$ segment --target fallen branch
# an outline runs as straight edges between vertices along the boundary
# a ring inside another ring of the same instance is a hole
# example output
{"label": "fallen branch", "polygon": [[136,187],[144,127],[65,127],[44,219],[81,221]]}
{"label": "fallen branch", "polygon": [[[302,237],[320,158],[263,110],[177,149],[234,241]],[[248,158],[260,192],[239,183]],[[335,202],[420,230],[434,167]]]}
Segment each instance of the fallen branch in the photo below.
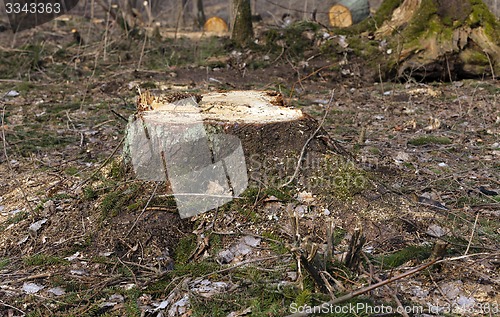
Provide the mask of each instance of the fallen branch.
{"label": "fallen branch", "polygon": [[253,263],[257,262],[261,262],[269,260],[273,260],[288,256],[290,255],[279,255],[275,256],[272,256],[261,258],[252,259],[244,261],[241,262],[232,266],[213,272],[204,275],[200,277],[199,278],[199,279],[203,279],[209,276],[213,275],[227,272],[242,266]]}
{"label": "fallen branch", "polygon": [[6,284],[17,283],[24,282],[30,280],[45,278],[53,276],[52,275],[52,273],[39,273],[41,274],[37,274],[24,277],[13,280],[9,280],[2,283]]}
{"label": "fallen branch", "polygon": [[10,308],[15,310],[21,313],[23,316],[27,314],[26,313],[18,308],[15,307],[5,303],[2,301],[0,301],[0,306],[2,306]]}
{"label": "fallen branch", "polygon": [[313,313],[315,314],[327,311],[333,305],[341,303],[368,292],[400,279],[401,279],[419,272],[429,267],[437,262],[437,259],[436,259],[426,264],[408,271],[400,275],[387,279],[375,284],[362,288],[340,297],[330,301],[317,306],[312,307],[307,312],[303,312],[295,313],[285,317],[299,317],[308,316]]}

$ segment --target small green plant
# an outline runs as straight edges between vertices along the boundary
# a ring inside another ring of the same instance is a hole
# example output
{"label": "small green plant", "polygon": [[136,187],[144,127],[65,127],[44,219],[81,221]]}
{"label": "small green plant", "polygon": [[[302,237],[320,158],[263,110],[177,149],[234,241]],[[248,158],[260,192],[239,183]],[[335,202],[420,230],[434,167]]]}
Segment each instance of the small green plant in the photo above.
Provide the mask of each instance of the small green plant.
{"label": "small green plant", "polygon": [[312,303],[311,302],[312,297],[312,293],[311,290],[307,289],[304,289],[304,290],[298,293],[296,297],[294,302],[298,305],[296,306],[301,306]]}
{"label": "small green plant", "polygon": [[121,159],[119,160],[114,160],[111,162],[108,174],[108,178],[115,180],[122,180],[126,175],[126,169],[125,165]]}
{"label": "small green plant", "polygon": [[96,199],[98,197],[97,193],[92,186],[86,186],[83,190],[83,194],[84,200],[86,200],[88,201]]}
{"label": "small green plant", "polygon": [[74,176],[78,174],[79,172],[78,168],[77,168],[73,166],[72,166],[70,167],[69,167],[65,169],[65,173],[70,176]]}
{"label": "small green plant", "polygon": [[14,215],[10,217],[2,224],[0,224],[0,232],[2,231],[9,226],[9,225],[18,223],[25,219],[27,219],[29,215],[29,213],[25,211],[22,211],[18,212]]}

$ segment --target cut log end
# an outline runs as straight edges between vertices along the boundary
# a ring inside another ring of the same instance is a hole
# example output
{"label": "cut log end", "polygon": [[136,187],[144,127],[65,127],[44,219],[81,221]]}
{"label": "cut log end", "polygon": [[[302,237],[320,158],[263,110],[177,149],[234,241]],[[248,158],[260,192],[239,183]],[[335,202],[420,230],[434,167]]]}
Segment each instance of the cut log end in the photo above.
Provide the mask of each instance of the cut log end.
{"label": "cut log end", "polygon": [[340,4],[336,4],[330,8],[329,13],[330,24],[335,27],[348,27],[352,25],[353,23],[352,15],[349,9],[346,7]]}
{"label": "cut log end", "polygon": [[369,8],[370,8],[368,0],[339,0],[338,3],[332,6],[329,11],[329,16],[330,24],[335,27],[348,27],[352,25],[360,22],[369,16],[370,12]]}
{"label": "cut log end", "polygon": [[228,32],[228,26],[226,22],[222,19],[218,17],[212,17],[208,19],[204,25],[204,32],[223,33]]}

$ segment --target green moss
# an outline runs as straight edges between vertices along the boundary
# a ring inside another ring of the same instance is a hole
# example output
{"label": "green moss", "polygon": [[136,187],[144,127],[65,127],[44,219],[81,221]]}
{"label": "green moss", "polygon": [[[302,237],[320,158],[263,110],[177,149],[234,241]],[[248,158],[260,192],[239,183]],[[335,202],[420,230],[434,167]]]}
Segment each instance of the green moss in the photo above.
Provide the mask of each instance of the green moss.
{"label": "green moss", "polygon": [[277,54],[281,54],[282,49],[277,43],[283,43],[284,47],[291,56],[296,57],[302,57],[306,48],[311,46],[311,40],[303,35],[306,32],[311,32],[316,33],[319,29],[319,24],[306,21],[301,21],[294,23],[285,29],[270,29],[265,32],[264,36],[265,50],[271,50]]}
{"label": "green moss", "polygon": [[[277,282],[282,280],[267,276],[261,271],[254,268],[243,268],[235,271],[233,275],[234,280],[244,280],[244,292],[240,291],[234,291],[230,293],[218,294],[208,299],[198,296],[191,297],[193,316],[220,316],[224,317],[237,310],[242,310],[248,307],[252,307],[251,316],[284,316],[290,312],[288,308],[292,300],[301,292],[293,288],[289,287],[278,288],[273,286],[269,286],[269,279]],[[312,301],[312,294],[313,286],[306,285],[306,290],[302,293],[310,292]]]}
{"label": "green moss", "polygon": [[[66,134],[59,134],[53,129],[48,129],[44,124],[38,123],[33,124],[32,122],[21,125],[14,126],[15,133],[11,136],[18,145],[18,150],[21,155],[25,156],[29,156],[40,151],[55,148],[61,148],[69,144],[74,144],[80,140],[74,135]],[[28,116],[26,116],[26,120],[28,120]]]}
{"label": "green moss", "polygon": [[432,250],[431,246],[410,246],[391,254],[379,257],[377,260],[387,268],[394,268],[399,266],[411,260],[415,260],[422,261],[428,258],[431,254],[431,250]]}
{"label": "green moss", "polygon": [[117,204],[120,199],[120,193],[115,192],[111,192],[106,195],[101,203],[100,208],[101,214],[103,219],[105,219],[116,214],[118,212],[117,208]]}
{"label": "green moss", "polygon": [[195,235],[187,235],[179,240],[176,247],[174,251],[174,263],[177,264],[185,264],[187,263],[189,258],[196,248],[197,244],[197,239]]}
{"label": "green moss", "polygon": [[416,146],[420,146],[432,144],[439,144],[443,145],[452,144],[452,140],[447,137],[429,136],[421,136],[416,138],[415,138],[408,141],[408,144]]}
{"label": "green moss", "polygon": [[215,262],[211,262],[207,260],[197,262],[192,262],[184,264],[174,264],[174,270],[175,271],[171,272],[177,276],[180,276],[189,274],[190,276],[197,277],[206,275],[216,271],[220,269],[220,265]]}
{"label": "green moss", "polygon": [[211,65],[207,63],[207,59],[214,57],[227,55],[227,51],[225,49],[223,41],[218,37],[212,36],[201,41],[196,48],[195,52],[195,56],[198,64],[205,66],[210,66],[214,67],[219,66],[227,66],[223,63],[218,65]]}
{"label": "green moss", "polygon": [[472,12],[469,17],[467,24],[473,28],[482,25],[485,29],[485,33],[489,36],[492,41],[498,45],[500,45],[500,23],[498,20],[489,9],[487,5],[481,0],[470,0],[472,5]]}
{"label": "green moss", "polygon": [[125,304],[125,308],[126,316],[129,317],[138,317],[143,316],[142,311],[139,305],[138,299],[140,295],[141,294],[136,291],[131,291],[133,292],[128,292]]}
{"label": "green moss", "polygon": [[464,50],[460,55],[462,60],[468,64],[479,65],[489,66],[489,60],[485,53],[473,50]]}
{"label": "green moss", "polygon": [[86,200],[88,201],[96,199],[98,197],[97,193],[92,186],[86,186],[83,190],[83,194],[84,200]]}
{"label": "green moss", "polygon": [[121,180],[125,177],[126,173],[126,167],[122,159],[117,159],[119,160],[114,160],[111,162],[110,169],[107,177],[115,180]]}
{"label": "green moss", "polygon": [[438,28],[437,9],[435,1],[431,0],[422,0],[422,2],[410,21],[408,26],[405,29],[403,33],[403,38],[410,40],[418,38],[425,32],[429,29],[429,33],[435,32]]}
{"label": "green moss", "polygon": [[79,171],[76,167],[72,166],[73,167],[69,167],[65,169],[65,173],[70,176],[74,176],[78,174],[79,172]]}
{"label": "green moss", "polygon": [[383,22],[387,20],[391,17],[394,10],[400,6],[403,2],[402,0],[384,0],[376,12],[374,16],[374,21],[376,26],[379,27],[383,24]]}
{"label": "green moss", "polygon": [[[271,232],[265,232],[261,234],[264,237],[270,239],[268,242],[272,251],[277,254],[286,254],[290,252],[286,246],[285,243],[273,242],[276,241],[282,241],[282,238],[281,238],[277,235]],[[270,240],[274,240],[275,241],[270,241]]]}
{"label": "green moss", "polygon": [[375,147],[369,147],[368,150],[368,152],[372,154],[377,155],[381,154],[381,152],[379,148]]}
{"label": "green moss", "polygon": [[19,212],[18,212],[14,215],[10,217],[4,222],[1,224],[0,225],[0,232],[4,230],[9,226],[9,225],[18,223],[25,219],[27,219],[29,215],[29,213],[25,211],[21,211]]}
{"label": "green moss", "polygon": [[19,93],[22,94],[32,91],[36,86],[31,82],[25,81],[16,85],[16,88]]}
{"label": "green moss", "polygon": [[37,255],[29,256],[23,258],[23,263],[28,266],[38,266],[63,265],[68,265],[69,261],[66,260],[59,257],[45,254],[35,254]]}
{"label": "green moss", "polygon": [[333,28],[333,32],[336,34],[357,36],[361,33],[366,31],[373,32],[378,28],[382,26],[383,22],[391,18],[393,11],[400,6],[403,2],[403,0],[384,0],[372,18],[366,19],[359,23],[347,28]]}
{"label": "green moss", "polygon": [[107,194],[105,196],[101,202],[100,206],[101,216],[101,220],[105,220],[109,217],[113,217],[117,216],[120,212],[127,209],[127,207],[134,203],[136,203],[135,199],[141,195],[142,187],[138,184],[133,184],[128,186],[129,187],[122,191],[114,191]]}
{"label": "green moss", "polygon": [[176,204],[175,199],[173,196],[166,196],[156,197],[156,196],[151,200],[150,205],[151,206],[160,206],[167,207],[176,208]]}
{"label": "green moss", "polygon": [[0,258],[0,270],[4,269],[6,267],[10,264],[10,260],[7,258]]}
{"label": "green moss", "polygon": [[216,234],[210,234],[209,242],[213,254],[218,254],[221,250],[223,248],[222,239],[220,235]]}
{"label": "green moss", "polygon": [[333,187],[332,189],[334,194],[336,198],[342,201],[350,201],[357,194],[358,194],[367,188],[368,184],[367,180],[368,176],[365,171],[362,170],[356,166],[351,162],[347,161],[343,161],[336,164],[333,168],[332,179],[331,179]]}

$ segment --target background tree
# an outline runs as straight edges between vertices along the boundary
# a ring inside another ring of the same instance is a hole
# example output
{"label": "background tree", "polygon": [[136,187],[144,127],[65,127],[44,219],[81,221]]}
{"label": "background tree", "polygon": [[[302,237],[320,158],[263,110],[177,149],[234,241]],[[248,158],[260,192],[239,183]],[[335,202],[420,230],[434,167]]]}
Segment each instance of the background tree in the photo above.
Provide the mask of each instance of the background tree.
{"label": "background tree", "polygon": [[252,39],[254,34],[253,33],[250,0],[231,0],[231,29],[232,27],[231,36],[232,40],[238,45],[242,46],[246,46]]}
{"label": "background tree", "polygon": [[194,12],[196,19],[196,23],[198,28],[202,28],[206,21],[206,17],[204,11],[204,7],[203,0],[196,0],[194,8]]}

